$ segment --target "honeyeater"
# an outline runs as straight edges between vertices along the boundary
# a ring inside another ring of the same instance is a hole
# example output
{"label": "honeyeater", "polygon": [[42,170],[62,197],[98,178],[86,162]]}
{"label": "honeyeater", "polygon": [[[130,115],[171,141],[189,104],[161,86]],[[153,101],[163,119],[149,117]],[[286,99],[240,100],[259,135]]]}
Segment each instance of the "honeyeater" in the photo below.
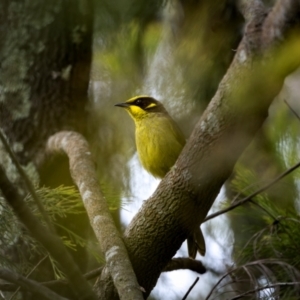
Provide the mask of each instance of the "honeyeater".
{"label": "honeyeater", "polygon": [[[186,141],[184,135],[176,123],[171,117],[161,103],[155,99],[149,96],[141,95],[132,98],[123,103],[119,103],[114,106],[124,107],[134,121],[135,125],[135,136],[138,155],[143,167],[156,178],[163,178],[175,163]],[[187,239],[189,256],[195,259],[198,250],[203,256],[205,253],[205,242],[199,226]]]}

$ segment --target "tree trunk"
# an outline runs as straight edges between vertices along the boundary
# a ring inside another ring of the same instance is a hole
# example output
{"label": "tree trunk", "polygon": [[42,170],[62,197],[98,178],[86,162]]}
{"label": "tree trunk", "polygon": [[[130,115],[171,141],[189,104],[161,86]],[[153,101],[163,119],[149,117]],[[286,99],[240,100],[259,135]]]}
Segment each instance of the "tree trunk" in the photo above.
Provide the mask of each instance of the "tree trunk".
{"label": "tree trunk", "polygon": [[[91,1],[56,1],[24,0],[20,1],[2,0],[0,5],[0,127],[6,136],[20,163],[34,182],[54,187],[62,184],[71,185],[72,183],[66,158],[60,158],[45,164],[45,144],[49,136],[63,129],[70,129],[84,133],[86,125],[87,114],[85,109],[88,99],[87,94],[91,64],[92,31],[93,21]],[[18,173],[1,148],[0,162],[5,168],[9,178],[24,196],[27,192]],[[86,216],[80,217],[76,216],[77,220],[67,218],[64,222],[69,222],[69,228],[81,235],[86,235],[89,224]],[[77,256],[76,260],[83,268],[86,263],[85,254],[86,250],[80,247],[72,253]],[[47,279],[47,273],[44,269],[42,273]]]}
{"label": "tree trunk", "polygon": [[87,92],[91,60],[92,28],[92,19],[89,1],[42,1],[33,0],[13,1],[3,0],[0,5],[1,40],[0,53],[1,68],[0,77],[1,96],[0,107],[0,124],[20,161],[24,165],[33,162],[39,167],[44,157],[44,150],[45,142],[49,136],[62,129],[71,129],[84,132],[86,114],[84,109],[87,102]]}

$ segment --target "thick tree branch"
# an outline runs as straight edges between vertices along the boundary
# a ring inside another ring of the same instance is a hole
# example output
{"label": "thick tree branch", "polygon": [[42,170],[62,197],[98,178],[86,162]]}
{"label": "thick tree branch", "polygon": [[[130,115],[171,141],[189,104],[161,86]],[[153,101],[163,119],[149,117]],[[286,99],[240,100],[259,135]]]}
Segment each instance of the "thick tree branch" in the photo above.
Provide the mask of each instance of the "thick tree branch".
{"label": "thick tree branch", "polygon": [[257,18],[257,15],[262,15],[260,14],[265,13],[265,8],[263,2],[260,0],[240,0],[238,3],[239,9],[247,22],[251,21],[252,19]]}
{"label": "thick tree branch", "polygon": [[265,20],[263,27],[262,34],[262,40],[266,48],[282,42],[286,38],[286,34],[288,30],[294,27],[297,22],[299,25],[300,13],[300,5],[299,1],[291,0],[277,0],[272,10],[268,15]]}
{"label": "thick tree branch", "polygon": [[5,280],[16,284],[16,285],[21,287],[26,290],[35,294],[44,299],[55,300],[68,300],[65,298],[60,296],[49,289],[34,281],[26,278],[23,276],[19,274],[14,273],[6,269],[0,269],[0,278]]}
{"label": "thick tree branch", "polygon": [[0,187],[4,196],[8,203],[13,209],[16,215],[32,234],[48,251],[53,258],[58,261],[67,277],[69,280],[71,287],[80,299],[96,299],[89,284],[83,277],[78,267],[73,260],[71,256],[67,251],[62,242],[58,237],[51,232],[48,232],[47,228],[41,224],[37,218],[33,215],[26,204],[18,193],[16,188],[11,183],[7,177],[4,169],[0,165]]}
{"label": "thick tree branch", "polygon": [[126,249],[118,231],[115,226],[107,204],[106,200],[102,194],[98,181],[94,163],[91,158],[91,154],[87,143],[83,136],[75,132],[60,132],[49,138],[47,145],[49,153],[66,153],[69,159],[71,175],[81,194],[83,202],[89,217],[91,225],[99,242],[106,259],[106,267],[104,272],[108,270],[112,277],[115,286],[118,292],[120,299],[143,299],[142,293],[131,265]]}
{"label": "thick tree branch", "polygon": [[192,259],[190,258],[173,258],[163,270],[163,272],[167,272],[176,270],[180,270],[187,269],[196,272],[200,274],[204,274],[206,272],[206,268],[203,265],[201,261]]}

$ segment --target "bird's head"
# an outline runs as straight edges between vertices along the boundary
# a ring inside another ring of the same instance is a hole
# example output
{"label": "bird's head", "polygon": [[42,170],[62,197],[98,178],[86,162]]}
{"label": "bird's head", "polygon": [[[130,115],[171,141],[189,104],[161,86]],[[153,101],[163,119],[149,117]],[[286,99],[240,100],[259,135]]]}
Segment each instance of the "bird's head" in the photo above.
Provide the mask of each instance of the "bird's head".
{"label": "bird's head", "polygon": [[123,103],[114,104],[116,105],[114,106],[122,107],[126,109],[132,118],[136,121],[144,118],[154,113],[162,113],[167,114],[167,113],[164,107],[160,102],[153,98],[149,96],[144,95],[140,95],[132,98]]}

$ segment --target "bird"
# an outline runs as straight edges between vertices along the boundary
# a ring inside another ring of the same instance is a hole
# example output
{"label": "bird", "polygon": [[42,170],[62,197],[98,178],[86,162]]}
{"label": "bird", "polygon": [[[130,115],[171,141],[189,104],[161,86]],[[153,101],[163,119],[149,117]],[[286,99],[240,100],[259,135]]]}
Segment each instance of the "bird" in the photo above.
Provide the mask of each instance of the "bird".
{"label": "bird", "polygon": [[[138,155],[141,163],[145,170],[149,172],[154,177],[162,179],[170,170],[174,165],[186,142],[185,136],[179,127],[166,110],[162,103],[150,96],[144,95],[138,95],[122,103],[115,104],[115,106],[124,108],[133,120],[135,124],[135,138]],[[189,257],[195,259],[198,250],[201,255],[205,256],[205,243],[203,235],[199,226],[187,239]]]}

